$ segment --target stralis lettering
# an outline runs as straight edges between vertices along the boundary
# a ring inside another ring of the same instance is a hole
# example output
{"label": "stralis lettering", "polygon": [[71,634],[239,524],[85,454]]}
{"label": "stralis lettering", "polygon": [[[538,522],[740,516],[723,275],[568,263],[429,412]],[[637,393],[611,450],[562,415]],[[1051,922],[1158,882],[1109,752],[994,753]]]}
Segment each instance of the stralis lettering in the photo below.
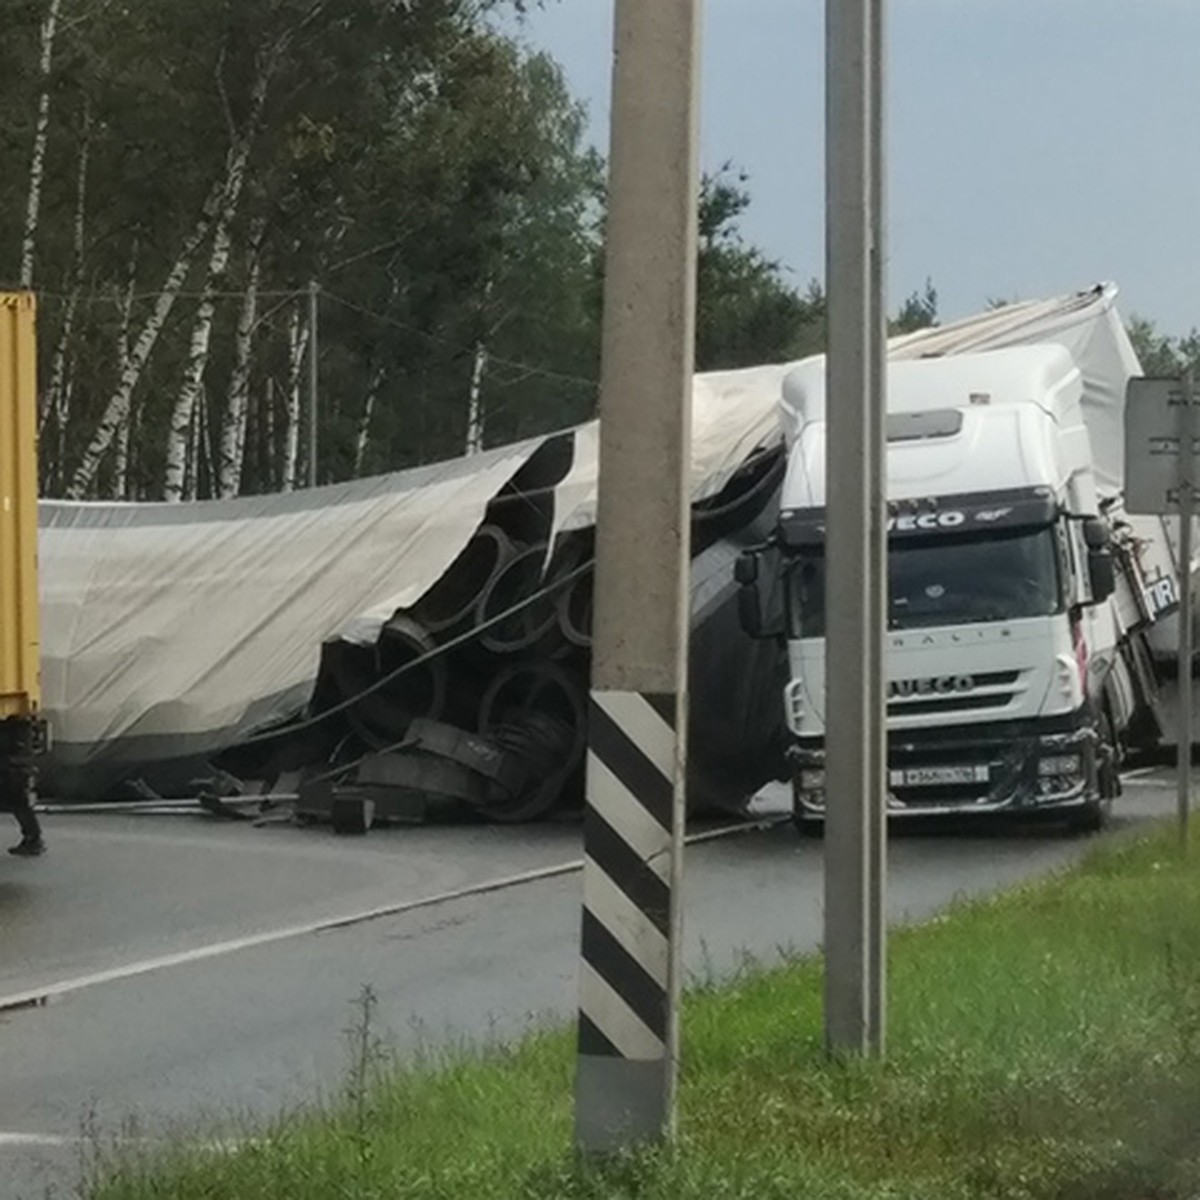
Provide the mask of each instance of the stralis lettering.
{"label": "stralis lettering", "polygon": [[888,689],[889,698],[906,698],[935,695],[946,695],[971,691],[975,685],[975,679],[969,675],[958,675],[906,680],[894,680],[889,682]]}
{"label": "stralis lettering", "polygon": [[962,526],[966,520],[966,514],[960,511],[945,511],[936,513],[906,514],[889,517],[887,526],[888,532],[932,531],[940,529],[951,529]]}

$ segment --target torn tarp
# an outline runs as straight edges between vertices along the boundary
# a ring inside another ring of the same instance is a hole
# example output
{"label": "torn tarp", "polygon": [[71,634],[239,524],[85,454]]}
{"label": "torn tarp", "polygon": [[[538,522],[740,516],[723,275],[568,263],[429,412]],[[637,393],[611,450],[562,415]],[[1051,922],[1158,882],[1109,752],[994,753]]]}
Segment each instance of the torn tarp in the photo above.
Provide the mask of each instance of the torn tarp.
{"label": "torn tarp", "polygon": [[428,467],[309,491],[190,504],[43,503],[40,508],[43,696],[55,739],[46,781],[59,796],[90,796],[105,791],[125,764],[209,752],[302,709],[313,687],[323,642],[347,632],[359,639],[375,634],[390,613],[414,600],[440,576],[476,528],[489,501],[540,446],[534,441]]}
{"label": "torn tarp", "polygon": [[[44,699],[54,733],[45,791],[64,798],[94,798],[132,775],[152,776],[154,764],[169,760],[202,765],[206,757],[303,710],[312,697],[324,643],[334,639],[371,644],[390,615],[417,602],[463,550],[496,496],[550,443],[568,447],[562,468],[551,478],[543,537],[557,530],[583,530],[595,519],[596,431],[595,422],[573,431],[409,471],[296,493],[184,504],[43,502],[40,512]],[[776,410],[779,382],[791,364],[696,377],[692,495],[699,501],[715,496],[753,453],[780,440]]]}

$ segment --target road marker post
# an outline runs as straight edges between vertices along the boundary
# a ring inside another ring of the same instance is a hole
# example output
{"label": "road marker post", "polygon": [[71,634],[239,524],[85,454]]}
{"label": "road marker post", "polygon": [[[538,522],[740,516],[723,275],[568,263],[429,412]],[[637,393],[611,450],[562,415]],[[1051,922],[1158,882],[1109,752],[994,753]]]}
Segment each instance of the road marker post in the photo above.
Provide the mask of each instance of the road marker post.
{"label": "road marker post", "polygon": [[691,424],[698,185],[697,88],[700,0],[617,0],[600,405],[600,466],[597,525],[592,690],[589,708],[575,1133],[581,1151],[604,1155],[672,1133],[677,1070],[680,975],[680,891],[685,808]]}

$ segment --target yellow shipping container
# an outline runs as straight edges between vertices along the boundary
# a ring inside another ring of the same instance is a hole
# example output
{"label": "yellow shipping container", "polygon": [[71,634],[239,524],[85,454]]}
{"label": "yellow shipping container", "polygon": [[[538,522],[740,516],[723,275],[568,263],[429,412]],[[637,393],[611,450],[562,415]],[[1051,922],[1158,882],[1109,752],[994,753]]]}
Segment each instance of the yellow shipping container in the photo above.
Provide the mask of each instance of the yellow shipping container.
{"label": "yellow shipping container", "polygon": [[35,300],[31,294],[0,293],[0,719],[31,717],[40,705],[39,625],[37,575],[37,522],[36,379]]}

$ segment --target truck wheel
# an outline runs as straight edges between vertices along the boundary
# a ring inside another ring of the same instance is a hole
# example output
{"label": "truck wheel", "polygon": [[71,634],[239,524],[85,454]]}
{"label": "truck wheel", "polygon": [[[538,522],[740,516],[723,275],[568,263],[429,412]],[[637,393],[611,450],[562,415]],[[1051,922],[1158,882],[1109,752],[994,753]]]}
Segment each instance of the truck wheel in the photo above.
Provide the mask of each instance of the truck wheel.
{"label": "truck wheel", "polygon": [[1119,769],[1119,745],[1116,738],[1115,729],[1109,710],[1106,705],[1100,712],[1097,728],[1100,743],[1097,753],[1097,795],[1075,814],[1071,821],[1071,827],[1081,833],[1093,833],[1101,831],[1109,822],[1115,797],[1120,794],[1121,788]]}
{"label": "truck wheel", "polygon": [[1099,781],[1100,794],[1110,810],[1112,800],[1119,796],[1122,790],[1120,774],[1122,755],[1121,747],[1115,731],[1115,725],[1106,705],[1101,713],[1098,725],[1100,743],[1098,755]]}
{"label": "truck wheel", "polygon": [[798,791],[797,780],[794,775],[791,784],[793,803],[792,823],[798,834],[806,839],[823,837],[824,821],[804,817]]}
{"label": "truck wheel", "polygon": [[793,814],[793,824],[800,837],[807,839],[818,839],[823,837],[824,829],[823,821],[803,817],[797,814]]}
{"label": "truck wheel", "polygon": [[1073,831],[1083,834],[1100,832],[1107,825],[1112,801],[1100,798],[1089,802],[1071,818],[1070,826]]}

